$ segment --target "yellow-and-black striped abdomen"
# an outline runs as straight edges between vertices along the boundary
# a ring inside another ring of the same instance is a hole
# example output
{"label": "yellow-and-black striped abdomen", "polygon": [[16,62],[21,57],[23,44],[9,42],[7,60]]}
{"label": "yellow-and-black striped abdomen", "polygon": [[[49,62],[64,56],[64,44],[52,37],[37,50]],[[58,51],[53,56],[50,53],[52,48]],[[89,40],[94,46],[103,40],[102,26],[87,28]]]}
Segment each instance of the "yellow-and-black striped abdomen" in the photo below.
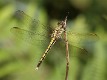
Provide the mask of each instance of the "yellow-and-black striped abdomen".
{"label": "yellow-and-black striped abdomen", "polygon": [[40,59],[40,60],[37,65],[36,70],[37,70],[45,58],[49,51],[56,41],[57,40],[53,37],[50,42],[47,49],[46,49],[44,53]]}

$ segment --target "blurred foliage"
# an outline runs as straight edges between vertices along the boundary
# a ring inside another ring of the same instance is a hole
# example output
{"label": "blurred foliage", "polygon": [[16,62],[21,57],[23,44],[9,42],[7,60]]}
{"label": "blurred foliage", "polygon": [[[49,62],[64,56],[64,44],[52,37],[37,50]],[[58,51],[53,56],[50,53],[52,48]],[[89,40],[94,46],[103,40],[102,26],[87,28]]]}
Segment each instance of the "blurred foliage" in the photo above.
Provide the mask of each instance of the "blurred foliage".
{"label": "blurred foliage", "polygon": [[[37,64],[40,57],[47,47],[50,40],[50,39],[46,37],[46,39],[42,42],[33,41],[35,42],[34,46],[27,44],[27,41],[19,40],[11,33],[10,29],[13,27],[19,27],[24,29],[33,30],[36,32],[42,31],[45,35],[50,34],[51,34],[52,30],[53,29],[57,26],[57,22],[64,19],[68,11],[70,13],[68,19],[67,25],[68,29],[68,31],[83,33],[97,33],[100,39],[95,43],[90,44],[83,44],[84,48],[89,52],[85,53],[79,49],[72,46],[69,42],[70,58],[69,80],[107,80],[107,26],[107,1],[105,0],[0,0],[0,80],[64,80],[65,78],[65,68],[66,63],[65,56],[65,48],[64,41],[59,40],[53,47],[46,58],[42,65],[40,67],[38,71],[35,71],[36,64]],[[35,26],[35,27],[20,26],[23,22],[17,19],[14,15],[17,10],[19,10],[23,11],[34,19],[39,19],[42,24],[47,25],[52,25],[52,26],[48,28],[49,27],[43,29],[40,27]],[[38,44],[43,44],[41,45],[36,45]],[[45,33],[43,30],[45,29]]]}

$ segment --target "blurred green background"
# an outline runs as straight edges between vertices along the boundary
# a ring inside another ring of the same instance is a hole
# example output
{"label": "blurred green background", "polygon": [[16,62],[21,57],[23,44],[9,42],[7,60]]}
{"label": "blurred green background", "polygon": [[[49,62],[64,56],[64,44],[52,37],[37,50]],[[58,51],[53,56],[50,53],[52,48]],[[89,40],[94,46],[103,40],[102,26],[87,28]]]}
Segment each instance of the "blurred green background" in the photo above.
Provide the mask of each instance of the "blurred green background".
{"label": "blurred green background", "polygon": [[[69,12],[68,20],[67,24],[68,30],[73,32],[92,33],[96,33],[100,38],[99,40],[94,43],[90,44],[84,44],[84,48],[89,52],[85,53],[78,49],[73,47],[70,44],[71,44],[69,41],[70,58],[70,64],[69,75],[68,79],[71,80],[107,80],[107,0],[0,0],[0,80],[64,80],[65,78],[66,63],[65,52],[65,48],[64,41],[60,41],[60,40],[53,46],[42,65],[40,67],[38,71],[35,71],[36,65],[38,62],[41,56],[47,47],[50,40],[51,39],[47,38],[43,41],[38,42],[34,41],[36,43],[33,45],[29,45],[29,42],[27,45],[27,41],[19,40],[11,33],[10,29],[13,27],[18,27],[26,29],[28,28],[25,26],[21,26],[19,25],[23,22],[17,19],[14,15],[17,10],[19,10],[23,11],[34,19],[38,19],[42,23],[45,25],[51,25],[53,26],[45,29],[45,26],[44,28],[46,32],[39,27],[36,26],[32,28],[35,32],[39,31],[43,31],[46,34],[50,34],[50,33],[56,26],[58,21],[63,20],[68,12]],[[43,44],[39,46],[38,44]],[[35,29],[35,27],[37,28],[39,29]]]}

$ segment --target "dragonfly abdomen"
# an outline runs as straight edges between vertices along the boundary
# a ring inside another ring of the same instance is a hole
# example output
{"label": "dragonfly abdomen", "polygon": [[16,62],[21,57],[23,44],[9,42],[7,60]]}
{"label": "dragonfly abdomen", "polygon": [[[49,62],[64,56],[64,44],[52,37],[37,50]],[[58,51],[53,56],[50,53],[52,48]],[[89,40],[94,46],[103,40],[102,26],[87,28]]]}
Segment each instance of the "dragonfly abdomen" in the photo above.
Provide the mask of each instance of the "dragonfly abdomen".
{"label": "dragonfly abdomen", "polygon": [[54,38],[52,38],[48,47],[41,58],[40,59],[39,63],[37,65],[36,70],[37,70],[45,58],[49,51],[56,41],[56,39]]}

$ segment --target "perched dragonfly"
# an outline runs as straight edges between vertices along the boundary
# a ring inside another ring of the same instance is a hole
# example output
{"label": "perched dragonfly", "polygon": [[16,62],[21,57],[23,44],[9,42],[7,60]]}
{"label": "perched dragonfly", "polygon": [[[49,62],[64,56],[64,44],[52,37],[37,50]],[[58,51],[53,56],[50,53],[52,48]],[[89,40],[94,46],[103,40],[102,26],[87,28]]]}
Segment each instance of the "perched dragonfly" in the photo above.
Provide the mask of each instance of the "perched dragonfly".
{"label": "perched dragonfly", "polygon": [[[50,37],[51,39],[51,40],[47,48],[40,59],[37,65],[36,69],[38,69],[41,64],[45,58],[51,48],[55,43],[57,40],[62,38],[62,33],[63,35],[66,30],[67,15],[64,20],[60,22],[57,23],[57,26],[53,31]],[[77,43],[77,45],[79,41],[90,40],[98,40],[98,36],[96,34],[92,33],[83,34],[81,33],[75,33],[69,32],[66,34],[71,36],[71,40],[73,40],[70,42]],[[33,41],[31,40],[36,38],[32,35],[36,35],[37,39],[39,37],[37,36],[42,36],[43,37],[42,33],[40,32],[41,33],[37,32],[34,32],[19,28],[20,27],[13,27],[12,29],[11,27],[11,32],[17,36],[20,37],[22,35],[28,35],[27,41],[28,40],[29,41]],[[23,16],[25,19],[25,24],[22,25],[24,25],[29,23],[30,21],[31,25],[28,26],[32,26],[37,27],[41,25],[41,28],[42,26],[45,30],[45,26],[39,22],[39,21],[34,19],[34,20],[29,16],[22,11],[18,10],[20,11],[15,12],[17,13],[16,16],[20,17],[22,20]],[[80,47],[78,47],[81,49],[84,49]],[[75,44],[74,46],[76,46]],[[47,30],[47,27],[46,28]]]}

